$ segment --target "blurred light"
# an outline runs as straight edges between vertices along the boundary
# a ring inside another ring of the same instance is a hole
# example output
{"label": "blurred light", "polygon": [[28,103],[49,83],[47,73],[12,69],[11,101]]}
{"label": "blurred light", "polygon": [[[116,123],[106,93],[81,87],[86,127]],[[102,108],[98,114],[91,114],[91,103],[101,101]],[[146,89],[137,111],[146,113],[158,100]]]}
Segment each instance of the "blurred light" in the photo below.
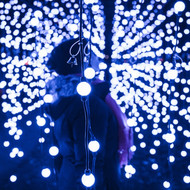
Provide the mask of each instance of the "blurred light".
{"label": "blurred light", "polygon": [[51,174],[51,172],[49,168],[45,168],[41,171],[41,174],[44,178],[48,178]]}
{"label": "blurred light", "polygon": [[175,157],[173,156],[169,156],[169,160],[171,163],[175,161]]}
{"label": "blurred light", "polygon": [[23,151],[19,151],[18,153],[18,157],[23,157],[24,156],[24,152]]}
{"label": "blurred light", "polygon": [[77,91],[79,95],[84,96],[88,96],[90,94],[91,90],[91,85],[90,87],[89,83],[85,82],[80,82],[77,86]]}
{"label": "blurred light", "polygon": [[132,175],[136,173],[136,169],[131,165],[126,165],[124,169],[126,173],[128,173],[132,174]]}
{"label": "blurred light", "polygon": [[185,5],[183,1],[177,1],[174,6],[175,12],[177,14],[184,11],[185,7]]}
{"label": "blurred light", "polygon": [[167,181],[166,180],[163,184],[163,185],[165,188],[169,188],[170,187],[170,183]]}
{"label": "blurred light", "polygon": [[46,94],[43,99],[44,99],[44,102],[47,103],[52,103],[53,101],[54,100],[52,95],[50,94]]}
{"label": "blurred light", "polygon": [[153,165],[152,163],[152,168],[153,170],[157,170],[158,168],[158,164],[154,163]]}
{"label": "blurred light", "polygon": [[82,184],[86,187],[92,187],[94,184],[95,183],[95,179],[94,175],[90,172],[91,173],[87,173],[83,174],[82,179],[81,177]]}
{"label": "blurred light", "polygon": [[46,134],[50,133],[50,129],[49,128],[45,128],[44,131]]}
{"label": "blurred light", "polygon": [[46,124],[46,120],[42,117],[37,116],[36,120],[37,118],[37,122],[38,126],[42,127],[43,126]]}
{"label": "blurred light", "polygon": [[51,156],[57,156],[59,152],[59,150],[56,146],[52,146],[51,148],[50,146],[49,153]]}
{"label": "blurred light", "polygon": [[97,152],[99,150],[100,146],[99,142],[95,140],[93,140],[89,142],[88,147],[91,152]]}
{"label": "blurred light", "polygon": [[144,22],[141,20],[137,20],[135,24],[135,27],[140,29],[144,27]]}
{"label": "blurred light", "polygon": [[178,74],[178,71],[174,69],[172,69],[168,71],[167,76],[168,74],[168,79],[169,79],[173,80],[177,78]]}
{"label": "blurred light", "polygon": [[184,176],[183,179],[184,182],[188,184],[189,182],[190,184],[190,176]]}
{"label": "blurred light", "polygon": [[176,139],[175,135],[171,133],[168,133],[163,135],[163,139],[164,139],[169,143],[173,143]]}
{"label": "blurred light", "polygon": [[5,146],[3,147],[7,147],[11,144],[10,143],[9,141],[4,141],[3,145]]}
{"label": "blurred light", "polygon": [[95,70],[93,68],[89,67],[86,69],[85,68],[84,75],[87,79],[93,79],[95,76]]}
{"label": "blurred light", "polygon": [[17,178],[17,176],[15,175],[11,175],[10,178],[11,183],[12,182],[16,182]]}

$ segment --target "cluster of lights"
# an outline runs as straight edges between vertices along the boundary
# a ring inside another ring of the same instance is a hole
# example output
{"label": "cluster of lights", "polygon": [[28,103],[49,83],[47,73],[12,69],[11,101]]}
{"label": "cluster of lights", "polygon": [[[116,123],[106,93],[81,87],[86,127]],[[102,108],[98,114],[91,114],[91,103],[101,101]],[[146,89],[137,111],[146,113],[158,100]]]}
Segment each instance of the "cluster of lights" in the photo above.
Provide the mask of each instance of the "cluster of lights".
{"label": "cluster of lights", "polygon": [[[0,88],[3,92],[1,96],[2,100],[2,112],[10,116],[4,124],[8,134],[8,138],[2,143],[6,149],[10,148],[10,157],[15,159],[23,157],[25,151],[16,146],[24,134],[23,131],[38,125],[43,132],[41,137],[38,139],[40,144],[46,142],[46,136],[51,133],[51,129],[54,125],[52,121],[51,123],[42,112],[41,107],[46,102],[52,102],[54,98],[46,93],[44,88],[47,80],[51,75],[44,63],[48,60],[48,56],[56,45],[58,45],[62,40],[79,37],[79,6],[78,1],[73,0],[57,1],[48,1],[42,2],[37,0],[30,3],[27,1],[10,0],[5,2],[0,2],[0,29],[2,32],[0,39],[1,43],[0,52],[0,75],[2,76],[0,80]],[[104,59],[103,49],[105,48],[103,7],[99,1],[95,0],[92,2],[85,1],[83,17],[83,34],[85,38],[89,38],[91,25],[89,19],[90,15],[89,4],[93,15],[92,44],[92,49],[100,59]],[[78,85],[78,87],[84,97],[90,93],[90,87],[88,83]],[[59,153],[59,149],[54,146],[50,146],[49,150],[49,154],[54,157]],[[90,68],[84,72],[87,79],[91,79],[95,76],[95,72]],[[41,171],[42,176],[46,178],[52,175],[50,168],[46,168]],[[10,181],[15,183],[17,176],[10,174]],[[102,61],[100,69],[105,70],[106,66]],[[100,78],[104,78],[104,71],[100,71]]]}
{"label": "cluster of lights", "polygon": [[[135,143],[136,155],[142,149],[146,150],[150,157],[154,156],[155,162],[149,165],[155,171],[161,171],[162,163],[159,162],[159,150],[164,146],[165,142],[168,143],[168,147],[169,157],[166,153],[165,159],[173,167],[176,161],[181,157],[185,159],[188,155],[189,148],[185,144],[187,143],[190,131],[190,102],[189,89],[190,81],[189,77],[190,71],[190,63],[189,59],[190,43],[189,38],[190,12],[186,9],[190,4],[186,1],[178,1],[172,2],[168,0],[136,1],[132,1],[116,1],[113,32],[112,59],[112,65],[109,71],[112,75],[111,84],[111,92],[112,96],[122,108],[122,111],[126,113],[128,117],[128,125],[134,128],[135,135],[139,141]],[[180,175],[180,183],[188,185],[189,181],[190,171],[187,164],[186,173]],[[163,188],[169,188],[173,185],[171,181],[166,178],[163,184]],[[180,143],[184,144],[182,150],[176,149]],[[130,172],[126,172],[126,178],[133,177]],[[133,8],[127,11],[127,7]],[[152,139],[148,138],[152,134]]]}

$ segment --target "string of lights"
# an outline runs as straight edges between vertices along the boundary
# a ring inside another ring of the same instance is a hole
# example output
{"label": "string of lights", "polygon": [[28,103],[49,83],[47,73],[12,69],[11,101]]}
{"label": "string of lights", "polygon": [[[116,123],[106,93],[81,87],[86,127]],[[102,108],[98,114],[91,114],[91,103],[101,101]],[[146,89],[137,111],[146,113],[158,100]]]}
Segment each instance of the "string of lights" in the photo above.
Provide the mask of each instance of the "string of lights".
{"label": "string of lights", "polygon": [[[59,152],[58,148],[52,144],[52,140],[51,136],[54,125],[45,115],[41,114],[41,106],[46,102],[51,102],[52,97],[48,96],[45,91],[46,80],[54,73],[50,73],[44,64],[47,60],[49,55],[55,46],[65,39],[75,38],[79,38],[79,6],[78,2],[74,0],[70,1],[66,0],[58,1],[34,1],[31,3],[27,1],[9,0],[0,2],[0,16],[1,20],[0,27],[0,33],[2,34],[0,38],[1,45],[0,50],[0,81],[2,112],[5,116],[4,127],[4,136],[1,142],[3,149],[9,152],[5,157],[5,161],[10,158],[14,166],[12,171],[3,176],[2,181],[4,177],[6,178],[3,184],[15,183],[19,188],[18,184],[21,183],[23,176],[19,174],[19,171],[13,170],[21,160],[26,159],[29,153],[36,143],[43,144],[43,152],[45,160],[43,164],[37,164],[37,153],[35,153],[31,159],[33,164],[31,167],[36,169],[36,178],[30,176],[30,171],[25,175],[26,181],[35,180],[41,176],[45,179],[52,180],[53,176],[52,174],[53,166],[51,166],[51,155],[54,159]],[[92,23],[92,50],[98,55],[101,60],[104,58],[103,49],[105,48],[104,39],[104,24],[103,7],[100,2],[95,0],[91,8],[93,18],[93,23],[88,20],[89,15],[88,4],[84,3],[83,7],[84,11],[82,15],[83,19],[83,36],[89,39],[91,25]],[[104,78],[104,69],[107,67],[103,61],[100,65],[101,69],[100,78]],[[40,136],[40,130],[44,133]],[[35,152],[40,152],[40,150],[36,150]]]}
{"label": "string of lights", "polygon": [[[113,31],[112,66],[109,70],[111,74],[111,93],[128,117],[128,125],[134,128],[135,138],[135,145],[131,149],[136,152],[134,158],[129,165],[125,167],[125,178],[127,185],[131,184],[142,187],[151,187],[156,183],[158,189],[188,189],[190,184],[190,164],[188,160],[190,145],[189,139],[190,135],[189,125],[190,121],[190,102],[189,89],[190,81],[189,77],[190,67],[189,57],[190,53],[189,29],[190,21],[189,1],[155,0],[146,1],[116,0]],[[79,38],[79,3],[74,0],[45,0],[39,1],[11,0],[0,1],[0,90],[3,124],[1,130],[0,148],[2,152],[1,159],[2,163],[10,162],[0,169],[2,173],[0,184],[2,188],[7,189],[15,185],[18,189],[21,182],[32,184],[38,179],[52,180],[52,167],[48,160],[56,157],[59,151],[50,139],[54,123],[41,114],[40,107],[46,102],[51,102],[51,97],[46,94],[45,89],[46,80],[53,74],[48,71],[44,64],[54,47],[59,44],[63,39]],[[104,33],[105,28],[103,7],[99,0],[94,0],[92,5],[93,27],[90,23],[88,4],[93,1],[84,0],[83,25],[83,37],[89,39],[92,29],[92,49],[100,59],[104,59],[105,38]],[[38,164],[36,160],[40,159],[38,154],[39,150],[34,150],[31,157],[29,153],[36,144],[44,145],[43,153],[46,159],[44,165]],[[21,160],[25,160],[29,166],[26,170],[17,171],[17,167]],[[100,65],[100,79],[104,79],[104,71],[108,66],[102,61]],[[172,134],[168,134],[168,123]],[[175,22],[178,16],[179,25]],[[168,168],[168,162],[173,171]],[[40,130],[44,131],[40,137]],[[26,175],[21,175],[22,171]],[[171,181],[171,171],[173,180]],[[31,160],[26,159],[30,156]]]}
{"label": "string of lights", "polygon": [[[148,2],[142,1],[117,0],[115,4],[114,27],[113,26],[112,66],[109,70],[112,76],[111,83],[111,93],[128,117],[128,122],[129,126],[133,127],[135,132],[135,146],[133,147],[136,157],[132,161],[132,166],[125,166],[126,177],[132,180],[145,179],[146,173],[151,172],[159,183],[156,188],[177,189],[181,186],[188,188],[189,182],[189,165],[188,161],[186,162],[189,150],[189,113],[189,86],[190,82],[189,77],[190,66],[189,57],[189,19],[190,13],[187,8],[190,2],[185,1],[153,0]],[[149,183],[156,183],[155,181],[148,179],[143,183],[145,187]],[[184,159],[184,170],[179,168],[180,163]],[[176,21],[176,16],[178,20],[179,26]]]}

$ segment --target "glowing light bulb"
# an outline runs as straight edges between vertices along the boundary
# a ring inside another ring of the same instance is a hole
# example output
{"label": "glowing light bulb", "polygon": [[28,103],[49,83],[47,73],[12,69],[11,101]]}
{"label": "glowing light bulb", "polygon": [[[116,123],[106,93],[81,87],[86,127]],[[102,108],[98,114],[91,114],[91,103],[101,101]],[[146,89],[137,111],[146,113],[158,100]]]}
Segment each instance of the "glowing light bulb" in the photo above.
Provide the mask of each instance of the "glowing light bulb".
{"label": "glowing light bulb", "polygon": [[174,6],[175,12],[177,15],[179,12],[183,12],[185,8],[185,5],[183,1],[177,1]]}
{"label": "glowing light bulb", "polygon": [[174,142],[176,138],[174,134],[170,133],[165,134],[163,135],[163,139],[164,139],[169,143],[173,143]]}
{"label": "glowing light bulb", "polygon": [[167,74],[168,78],[169,79],[173,80],[177,78],[178,74],[178,71],[174,69],[170,69],[172,70],[169,70]]}
{"label": "glowing light bulb", "polygon": [[90,172],[85,172],[85,175],[84,173],[81,179],[82,183],[85,187],[89,187],[93,186],[95,182],[95,178],[93,174]]}
{"label": "glowing light bulb", "polygon": [[80,82],[77,86],[77,91],[79,95],[84,96],[88,96],[89,95],[91,91],[91,87],[89,83],[85,82]]}
{"label": "glowing light bulb", "polygon": [[46,124],[46,120],[42,117],[38,117],[37,120],[38,127],[39,126],[44,126]]}
{"label": "glowing light bulb", "polygon": [[158,168],[158,164],[154,163],[152,165],[152,169],[155,170],[159,169]]}
{"label": "glowing light bulb", "polygon": [[17,178],[17,176],[13,175],[10,176],[10,181],[12,182],[16,182]]}
{"label": "glowing light bulb", "polygon": [[139,29],[144,27],[144,22],[141,20],[137,20],[135,24],[135,27],[138,28],[139,28]]}
{"label": "glowing light bulb", "polygon": [[95,3],[95,0],[84,0],[84,3],[87,4],[91,4]]}
{"label": "glowing light bulb", "polygon": [[89,150],[92,152],[97,152],[99,150],[100,146],[99,142],[95,140],[91,141],[90,141],[88,145]]}
{"label": "glowing light bulb", "polygon": [[183,181],[186,183],[190,183],[190,176],[184,176]]}
{"label": "glowing light bulb", "polygon": [[30,25],[33,26],[38,26],[39,25],[39,21],[38,18],[32,18],[30,21]]}
{"label": "glowing light bulb", "polygon": [[34,16],[37,18],[42,18],[43,16],[42,12],[38,10],[37,9],[34,13]]}
{"label": "glowing light bulb", "polygon": [[124,171],[131,174],[135,174],[136,173],[136,169],[131,165],[126,165],[124,169],[126,170]]}
{"label": "glowing light bulb", "polygon": [[42,76],[40,75],[43,73],[42,69],[38,68],[36,68],[33,70],[33,75],[36,77]]}
{"label": "glowing light bulb", "polygon": [[128,126],[132,127],[135,126],[135,121],[131,118],[130,117],[127,121]]}
{"label": "glowing light bulb", "polygon": [[50,155],[55,156],[59,153],[59,149],[55,146],[51,146],[53,147],[50,147],[49,152]]}
{"label": "glowing light bulb", "polygon": [[46,94],[43,99],[44,99],[44,102],[47,103],[52,103],[53,101],[53,96],[50,94]]}
{"label": "glowing light bulb", "polygon": [[170,183],[167,181],[166,180],[163,184],[163,185],[165,188],[169,188],[170,187]]}
{"label": "glowing light bulb", "polygon": [[95,76],[95,70],[93,68],[89,67],[90,68],[85,69],[84,74],[87,79],[93,79]]}
{"label": "glowing light bulb", "polygon": [[41,174],[44,178],[48,178],[51,174],[51,172],[49,168],[45,168],[41,171]]}

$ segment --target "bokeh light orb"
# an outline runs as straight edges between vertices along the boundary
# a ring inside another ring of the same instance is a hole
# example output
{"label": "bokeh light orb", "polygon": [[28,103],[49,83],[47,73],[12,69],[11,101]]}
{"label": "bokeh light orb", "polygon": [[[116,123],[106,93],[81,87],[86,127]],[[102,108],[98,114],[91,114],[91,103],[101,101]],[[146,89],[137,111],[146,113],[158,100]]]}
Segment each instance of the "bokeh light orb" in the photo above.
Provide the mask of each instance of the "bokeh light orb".
{"label": "bokeh light orb", "polygon": [[95,140],[93,140],[89,142],[88,147],[91,152],[97,152],[99,150],[100,146],[99,142]]}
{"label": "bokeh light orb", "polygon": [[58,147],[54,146],[52,146],[51,148],[50,146],[49,153],[49,154],[53,156],[57,156],[59,152],[59,151]]}
{"label": "bokeh light orb", "polygon": [[177,1],[174,6],[175,13],[177,14],[184,11],[185,9],[185,3],[182,1]]}
{"label": "bokeh light orb", "polygon": [[77,91],[79,95],[84,96],[88,96],[89,95],[91,91],[91,87],[89,83],[85,82],[80,82],[77,86]]}
{"label": "bokeh light orb", "polygon": [[51,174],[51,170],[48,168],[44,168],[43,170],[42,168],[41,174],[44,178],[48,178]]}
{"label": "bokeh light orb", "polygon": [[95,178],[93,174],[91,173],[89,173],[85,174],[87,173],[83,174],[82,179],[81,177],[82,184],[86,187],[92,187],[93,186],[95,182]]}

